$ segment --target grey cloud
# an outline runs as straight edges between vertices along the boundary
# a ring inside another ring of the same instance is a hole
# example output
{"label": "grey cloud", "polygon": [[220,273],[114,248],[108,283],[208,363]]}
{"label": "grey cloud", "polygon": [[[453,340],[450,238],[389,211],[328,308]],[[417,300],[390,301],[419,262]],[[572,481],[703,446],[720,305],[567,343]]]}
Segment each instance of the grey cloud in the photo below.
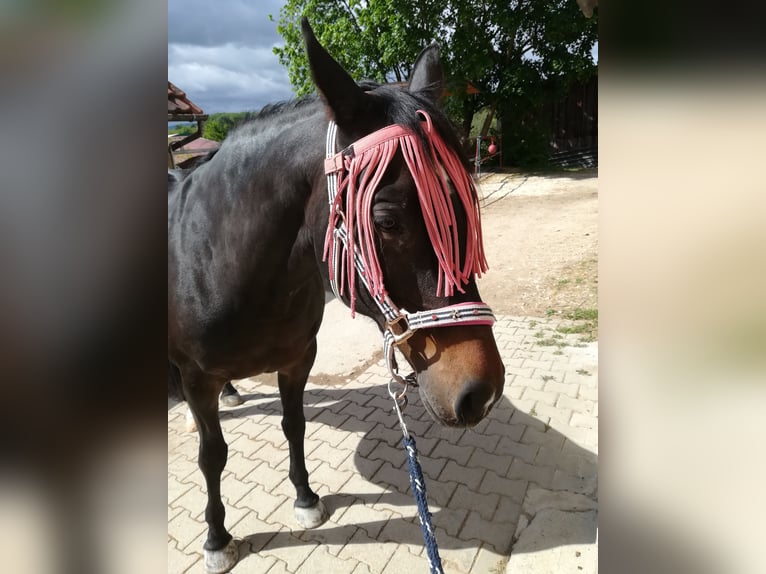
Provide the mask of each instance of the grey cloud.
{"label": "grey cloud", "polygon": [[293,95],[286,72],[272,51],[272,47],[284,42],[276,31],[276,23],[269,20],[268,15],[278,16],[282,1],[276,0],[245,2],[241,0],[224,0],[213,2],[170,0],[168,6],[168,78],[186,92],[191,100],[198,104],[207,113],[257,110],[268,103],[288,99]]}
{"label": "grey cloud", "polygon": [[284,2],[280,0],[247,1],[239,0],[168,0],[168,39],[170,43],[213,45],[224,43],[237,43],[251,45],[274,44],[282,41],[276,30],[276,22],[271,22],[268,17],[270,13],[278,20],[279,10]]}

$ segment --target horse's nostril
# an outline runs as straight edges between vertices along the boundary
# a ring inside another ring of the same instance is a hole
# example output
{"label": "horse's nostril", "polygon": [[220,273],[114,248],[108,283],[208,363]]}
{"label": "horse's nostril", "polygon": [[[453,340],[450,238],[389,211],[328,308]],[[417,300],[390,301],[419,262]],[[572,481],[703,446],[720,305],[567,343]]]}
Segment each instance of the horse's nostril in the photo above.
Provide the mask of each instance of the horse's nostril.
{"label": "horse's nostril", "polygon": [[469,426],[477,424],[483,417],[494,399],[494,392],[491,385],[475,381],[465,385],[455,400],[454,407],[455,414],[458,421]]}

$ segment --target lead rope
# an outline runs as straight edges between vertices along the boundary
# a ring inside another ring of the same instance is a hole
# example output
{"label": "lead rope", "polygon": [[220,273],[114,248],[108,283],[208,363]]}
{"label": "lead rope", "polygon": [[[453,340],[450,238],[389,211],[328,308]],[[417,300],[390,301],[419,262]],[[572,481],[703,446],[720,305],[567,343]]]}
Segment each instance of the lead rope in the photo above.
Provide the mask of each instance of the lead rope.
{"label": "lead rope", "polygon": [[[428,506],[425,480],[422,471],[418,458],[415,439],[408,432],[396,394],[389,385],[389,393],[393,400],[396,413],[404,436],[402,443],[405,448],[409,470],[411,488],[415,499],[429,563],[430,574],[444,574],[436,538],[432,524],[430,512]],[[399,397],[407,398],[403,394]]]}

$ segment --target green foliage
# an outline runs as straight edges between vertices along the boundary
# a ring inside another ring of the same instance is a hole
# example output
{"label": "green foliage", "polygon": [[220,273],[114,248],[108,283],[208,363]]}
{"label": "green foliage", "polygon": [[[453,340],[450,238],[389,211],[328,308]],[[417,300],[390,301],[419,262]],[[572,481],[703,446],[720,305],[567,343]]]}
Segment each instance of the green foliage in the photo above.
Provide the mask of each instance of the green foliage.
{"label": "green foliage", "polygon": [[181,136],[191,135],[191,134],[196,132],[196,124],[189,124],[185,125],[168,126],[168,134],[175,134]]}
{"label": "green foliage", "polygon": [[232,128],[247,120],[253,114],[250,112],[238,112],[236,113],[217,113],[210,115],[203,128],[203,137],[212,140],[220,142],[224,140],[226,136]]}
{"label": "green foliage", "polygon": [[[474,113],[485,106],[496,104],[503,131],[504,153],[518,165],[532,165],[548,160],[548,130],[542,111],[546,103],[560,99],[575,81],[586,79],[597,71],[590,52],[597,39],[598,17],[584,18],[575,0],[494,0],[480,2],[469,0],[288,0],[279,12],[278,29],[286,44],[273,50],[286,67],[292,84],[299,96],[313,91],[300,31],[300,17],[307,16],[319,40],[355,79],[365,78],[380,81],[405,81],[417,54],[432,41],[439,41],[446,75],[448,96],[443,107],[467,137]],[[479,94],[465,93],[468,83],[479,89]]]}
{"label": "green foliage", "polygon": [[300,28],[300,17],[307,15],[317,38],[333,57],[356,79],[369,79],[381,82],[405,80],[419,51],[432,39],[438,13],[432,8],[440,3],[427,0],[415,3],[398,0],[340,0],[288,0],[280,11],[277,29],[286,41],[285,46],[272,49],[282,64],[286,66],[291,83],[299,96],[313,91]]}

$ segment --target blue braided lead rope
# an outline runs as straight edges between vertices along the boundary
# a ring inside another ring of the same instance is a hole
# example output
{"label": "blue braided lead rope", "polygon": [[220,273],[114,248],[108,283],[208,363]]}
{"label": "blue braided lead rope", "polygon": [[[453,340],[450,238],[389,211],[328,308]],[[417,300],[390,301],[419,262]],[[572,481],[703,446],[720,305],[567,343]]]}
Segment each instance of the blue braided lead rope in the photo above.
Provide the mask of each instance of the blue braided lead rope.
{"label": "blue braided lead rope", "polygon": [[402,441],[406,451],[411,485],[418,509],[419,516],[430,567],[430,574],[444,574],[439,553],[436,539],[431,520],[431,514],[428,507],[425,482],[420,464],[417,457],[417,451],[414,437],[406,435]]}

